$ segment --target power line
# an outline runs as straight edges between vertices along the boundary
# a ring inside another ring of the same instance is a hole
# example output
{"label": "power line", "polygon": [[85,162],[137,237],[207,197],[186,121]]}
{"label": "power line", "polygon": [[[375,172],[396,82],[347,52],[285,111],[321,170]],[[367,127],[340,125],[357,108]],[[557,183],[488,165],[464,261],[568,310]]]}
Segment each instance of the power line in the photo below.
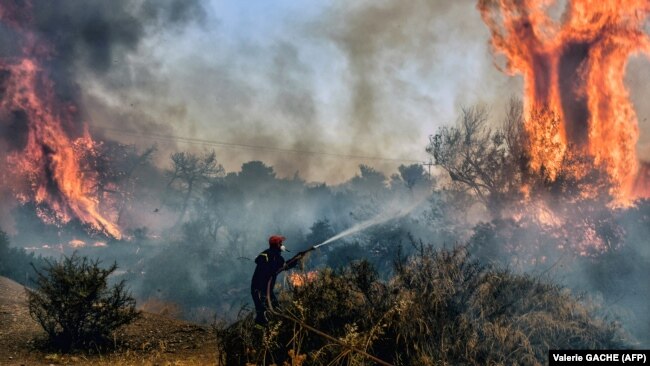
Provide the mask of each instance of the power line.
{"label": "power line", "polygon": [[168,135],[152,133],[140,133],[135,131],[131,131],[104,127],[97,127],[99,129],[123,135],[148,138],[156,140],[169,141],[176,141],[184,143],[220,147],[224,148],[256,150],[272,151],[299,154],[318,155],[340,158],[399,162],[406,162],[422,164],[421,160],[381,157],[373,156],[355,155],[318,151],[285,148],[228,142]]}

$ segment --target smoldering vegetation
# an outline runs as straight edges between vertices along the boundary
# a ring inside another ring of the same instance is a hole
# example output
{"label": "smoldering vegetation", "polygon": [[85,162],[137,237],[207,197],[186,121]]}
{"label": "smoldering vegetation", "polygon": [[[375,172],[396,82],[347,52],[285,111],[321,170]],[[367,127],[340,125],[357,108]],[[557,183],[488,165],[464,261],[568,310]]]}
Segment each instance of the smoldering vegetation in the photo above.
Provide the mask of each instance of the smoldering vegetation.
{"label": "smoldering vegetation", "polygon": [[[377,364],[360,350],[392,364],[407,365],[461,364],[479,365],[494,364],[543,364],[548,362],[548,349],[562,348],[577,349],[601,349],[629,347],[619,326],[612,322],[596,319],[589,308],[559,286],[547,283],[534,276],[487,267],[469,256],[465,248],[437,251],[422,245],[409,259],[399,258],[394,262],[394,275],[387,281],[380,281],[378,272],[366,261],[358,261],[342,271],[322,270],[315,279],[299,287],[290,288],[282,294],[286,299],[278,313],[284,314],[263,333],[254,329],[252,316],[248,314],[230,326],[218,328],[226,355],[226,364],[267,364],[276,363],[326,365],[334,360],[340,364],[370,365]],[[303,324],[329,331],[339,342],[325,338],[308,330]]]}

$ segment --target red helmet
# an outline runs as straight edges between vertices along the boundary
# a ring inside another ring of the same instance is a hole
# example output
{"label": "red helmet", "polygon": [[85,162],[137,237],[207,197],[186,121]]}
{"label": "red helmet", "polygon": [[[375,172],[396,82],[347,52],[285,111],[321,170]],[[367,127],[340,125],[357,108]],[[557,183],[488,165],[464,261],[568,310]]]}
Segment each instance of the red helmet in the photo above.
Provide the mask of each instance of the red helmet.
{"label": "red helmet", "polygon": [[272,247],[276,247],[280,248],[283,242],[286,238],[282,236],[276,235],[274,235],[269,238],[269,245]]}

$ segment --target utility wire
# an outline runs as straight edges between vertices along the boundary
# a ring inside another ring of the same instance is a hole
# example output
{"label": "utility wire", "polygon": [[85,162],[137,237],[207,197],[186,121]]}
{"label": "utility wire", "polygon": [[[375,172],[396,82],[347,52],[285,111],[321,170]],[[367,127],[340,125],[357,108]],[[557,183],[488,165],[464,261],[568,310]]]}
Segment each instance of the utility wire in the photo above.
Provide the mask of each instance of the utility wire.
{"label": "utility wire", "polygon": [[104,127],[97,128],[103,130],[113,133],[130,136],[148,138],[156,140],[169,141],[176,141],[184,143],[236,149],[261,150],[299,154],[318,155],[340,158],[352,159],[384,161],[399,162],[405,162],[422,164],[422,160],[381,157],[374,156],[354,155],[337,153],[318,151],[283,148],[268,146],[236,143],[203,139],[185,137],[152,133],[140,133],[135,131],[131,131]]}

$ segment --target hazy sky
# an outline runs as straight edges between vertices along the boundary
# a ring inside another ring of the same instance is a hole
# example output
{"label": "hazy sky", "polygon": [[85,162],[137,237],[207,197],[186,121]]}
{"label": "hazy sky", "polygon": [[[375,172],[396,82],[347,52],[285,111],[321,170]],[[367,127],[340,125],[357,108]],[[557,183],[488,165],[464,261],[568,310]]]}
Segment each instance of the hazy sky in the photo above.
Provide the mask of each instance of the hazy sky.
{"label": "hazy sky", "polygon": [[[99,76],[89,73],[81,81],[92,124],[150,135],[171,135],[240,144],[306,151],[424,161],[430,159],[425,151],[429,136],[441,125],[453,122],[460,107],[481,102],[489,105],[497,118],[504,109],[508,98],[521,94],[521,79],[507,77],[497,70],[488,47],[488,34],[473,1],[289,1],[211,1],[204,3],[205,14],[194,22],[149,34],[134,52],[119,60],[109,73]],[[339,182],[352,176],[361,162],[392,173],[400,163],[230,147],[210,147],[217,151],[220,162],[229,170],[237,170],[242,162],[254,159],[273,165],[281,176],[291,176],[296,172],[309,181]],[[648,75],[648,63],[638,62],[634,86],[646,95]],[[159,160],[164,161],[173,146],[159,138]],[[108,131],[109,136],[126,141],[155,141]],[[201,145],[178,143],[178,149],[202,149]],[[645,144],[640,149],[650,150]]]}

